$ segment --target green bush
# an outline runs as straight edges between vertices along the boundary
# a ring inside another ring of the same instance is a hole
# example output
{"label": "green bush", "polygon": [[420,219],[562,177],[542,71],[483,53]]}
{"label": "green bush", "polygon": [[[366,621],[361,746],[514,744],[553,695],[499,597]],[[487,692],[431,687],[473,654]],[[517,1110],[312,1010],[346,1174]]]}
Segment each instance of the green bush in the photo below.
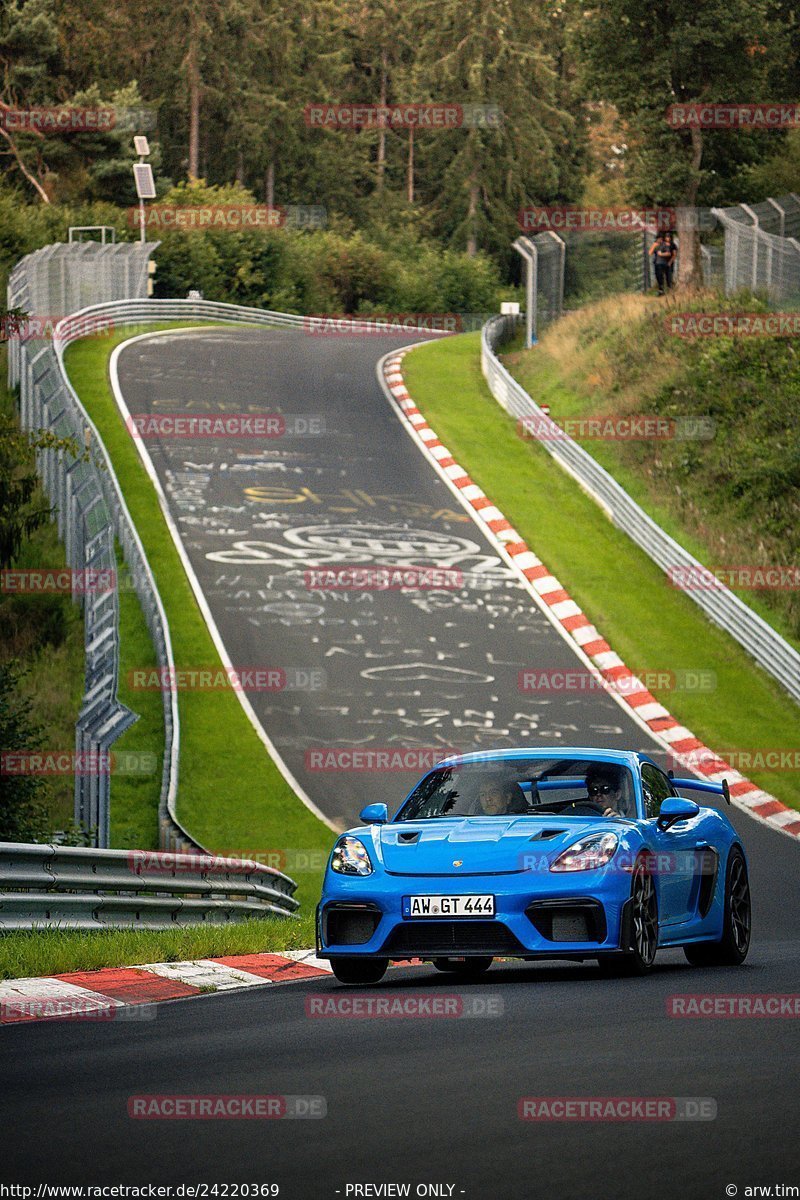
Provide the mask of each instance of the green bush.
{"label": "green bush", "polygon": [[[483,313],[498,310],[502,285],[497,267],[490,259],[445,249],[425,235],[424,226],[406,216],[401,222],[376,221],[363,231],[355,231],[350,221],[336,216],[327,229],[163,229],[155,219],[148,227],[149,239],[160,243],[156,253],[155,295],[162,298],[185,297],[191,289],[199,289],[206,299],[298,313]],[[128,211],[102,202],[82,205],[26,204],[15,190],[0,190],[0,281],[21,257],[44,245],[67,240],[69,225],[110,225],[116,229],[118,240],[133,240],[139,233],[129,222]],[[199,181],[174,187],[158,200],[159,205],[185,207],[257,204],[252,194],[239,186],[211,187]]]}

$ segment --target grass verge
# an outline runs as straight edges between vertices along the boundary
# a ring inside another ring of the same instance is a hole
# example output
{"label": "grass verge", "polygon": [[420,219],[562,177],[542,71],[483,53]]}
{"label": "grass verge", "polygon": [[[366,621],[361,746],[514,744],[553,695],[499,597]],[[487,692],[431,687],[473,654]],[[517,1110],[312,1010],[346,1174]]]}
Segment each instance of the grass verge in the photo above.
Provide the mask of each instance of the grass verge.
{"label": "grass verge", "polygon": [[[180,691],[181,748],[178,816],[197,840],[216,852],[278,862],[286,851],[305,851],[313,861],[331,846],[332,832],[303,806],[267,753],[232,691]],[[108,374],[109,355],[118,344],[141,332],[155,332],[154,327],[130,327],[116,332],[112,338],[85,339],[70,347],[65,358],[70,379],[96,424],[121,483],[130,513],[142,540],[166,610],[177,669],[221,663],[164,520],[154,491],[114,401]],[[298,898],[305,909],[317,901],[321,882],[320,871],[297,873]],[[160,754],[161,748],[155,741],[151,748]]]}
{"label": "grass verge", "polygon": [[[706,291],[687,301],[630,295],[615,296],[572,313],[546,330],[536,349],[523,351],[521,338],[502,357],[507,368],[537,401],[548,404],[555,420],[652,414],[669,421],[713,421],[713,436],[651,440],[577,439],[659,525],[707,566],[796,566],[800,552],[800,436],[797,419],[800,360],[790,337],[678,337],[668,331],[669,320],[680,311],[729,312],[734,302]],[[789,642],[800,650],[800,593],[796,588],[744,589],[731,589]],[[743,292],[735,311],[765,311],[763,300]]]}
{"label": "grass verge", "polygon": [[312,911],[297,919],[273,918],[222,926],[197,926],[160,931],[142,930],[117,930],[81,932],[53,929],[0,934],[0,979],[24,978],[82,970],[160,962],[172,962],[227,955],[311,948],[314,944],[314,919]]}
{"label": "grass verge", "polygon": [[[515,423],[492,398],[480,371],[478,333],[443,340],[414,350],[404,360],[404,375],[409,392],[443,442],[558,578],[623,659],[636,672],[675,672],[681,669],[712,671],[717,685],[712,692],[650,688],[672,713],[717,752],[789,749],[797,744],[797,707],[773,679],[766,675],[730,637],[709,622],[689,597],[673,588],[658,567],[605,517],[601,510],[536,442],[518,436]],[[742,770],[789,806],[800,807],[800,782],[795,771]]]}

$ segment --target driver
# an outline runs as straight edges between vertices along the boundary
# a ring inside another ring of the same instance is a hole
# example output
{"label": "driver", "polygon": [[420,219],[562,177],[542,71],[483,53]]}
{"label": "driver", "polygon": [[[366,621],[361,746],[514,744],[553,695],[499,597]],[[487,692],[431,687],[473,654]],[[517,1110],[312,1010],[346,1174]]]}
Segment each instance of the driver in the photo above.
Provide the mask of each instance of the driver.
{"label": "driver", "polygon": [[601,764],[590,767],[586,776],[586,783],[589,799],[601,807],[604,817],[619,817],[624,815],[622,810],[625,806],[622,791],[622,780],[620,768],[610,764]]}

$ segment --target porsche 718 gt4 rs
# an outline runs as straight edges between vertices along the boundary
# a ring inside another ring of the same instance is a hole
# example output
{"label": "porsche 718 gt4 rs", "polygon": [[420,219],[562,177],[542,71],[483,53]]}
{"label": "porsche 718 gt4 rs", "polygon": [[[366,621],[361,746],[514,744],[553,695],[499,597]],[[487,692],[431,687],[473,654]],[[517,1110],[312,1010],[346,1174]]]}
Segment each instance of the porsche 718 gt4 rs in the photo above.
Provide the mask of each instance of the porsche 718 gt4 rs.
{"label": "porsche 718 gt4 rs", "polygon": [[340,836],[330,855],[317,914],[317,956],[330,959],[336,979],[353,985],[379,981],[390,962],[422,958],[444,971],[476,975],[488,969],[494,958],[597,960],[605,972],[643,974],[651,970],[659,948],[682,947],[689,962],[700,965],[743,963],[750,944],[751,914],[747,861],[741,840],[725,813],[683,796],[680,792],[715,793],[729,801],[727,784],[674,778],[643,753],[593,749],[507,749],[445,759],[422,778],[390,821],[385,803],[369,804],[360,815],[365,824]]}

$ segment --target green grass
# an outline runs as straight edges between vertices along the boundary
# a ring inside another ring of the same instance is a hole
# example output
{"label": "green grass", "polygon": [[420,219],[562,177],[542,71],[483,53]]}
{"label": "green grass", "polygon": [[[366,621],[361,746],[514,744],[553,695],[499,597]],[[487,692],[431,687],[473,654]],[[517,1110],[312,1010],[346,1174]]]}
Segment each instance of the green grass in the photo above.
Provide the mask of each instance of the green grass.
{"label": "green grass", "polygon": [[[533,352],[521,351],[521,337],[502,355],[505,365],[536,400],[548,404],[554,420],[651,412],[663,418],[712,417],[716,426],[714,438],[693,441],[665,440],[655,444],[641,441],[583,440],[584,448],[615,477],[643,509],[692,554],[707,565],[796,564],[800,550],[800,438],[797,420],[800,361],[790,338],[701,338],[687,341],[670,335],[664,327],[665,317],[677,310],[730,311],[732,302],[709,292],[690,300],[661,301],[639,296],[617,296],[573,313],[547,330]],[[800,593],[796,590],[734,590],[742,600],[800,650]],[[764,302],[744,294],[735,304],[736,311],[762,311]]]}
{"label": "green grass", "polygon": [[314,944],[314,914],[310,912],[298,919],[275,918],[254,920],[227,926],[197,926],[161,931],[139,930],[117,930],[81,932],[53,929],[0,934],[0,979],[33,977],[82,970],[160,962],[172,962],[229,955],[311,948]]}
{"label": "green grass", "polygon": [[[480,370],[478,333],[427,344],[404,358],[404,374],[408,390],[442,441],[553,572],[628,665],[637,673],[699,668],[715,672],[717,687],[713,693],[651,689],[676,717],[716,751],[789,748],[797,745],[797,707],[775,682],[760,670],[734,641],[708,621],[689,597],[673,588],[658,567],[606,518],[603,512],[549,456],[541,446],[517,435],[516,424],[491,397]],[[800,781],[795,772],[752,771],[748,776],[789,805],[800,808]]]}
{"label": "green grass", "polygon": [[[264,749],[233,691],[180,691],[181,748],[177,815],[194,837],[213,851],[259,858],[294,849],[315,853],[329,849],[333,835],[298,799]],[[156,496],[114,402],[108,376],[108,361],[115,346],[140,332],[154,332],[154,328],[127,327],[110,338],[87,339],[71,346],[65,363],[72,382],[96,424],[120,480],[131,516],[142,540],[166,610],[177,668],[219,664],[219,659],[164,520]],[[316,870],[297,873],[298,898],[305,908],[317,901],[322,875]],[[136,828],[143,817],[123,813],[121,819]],[[151,728],[153,751],[162,753],[155,727]],[[126,699],[136,709],[139,697]]]}

